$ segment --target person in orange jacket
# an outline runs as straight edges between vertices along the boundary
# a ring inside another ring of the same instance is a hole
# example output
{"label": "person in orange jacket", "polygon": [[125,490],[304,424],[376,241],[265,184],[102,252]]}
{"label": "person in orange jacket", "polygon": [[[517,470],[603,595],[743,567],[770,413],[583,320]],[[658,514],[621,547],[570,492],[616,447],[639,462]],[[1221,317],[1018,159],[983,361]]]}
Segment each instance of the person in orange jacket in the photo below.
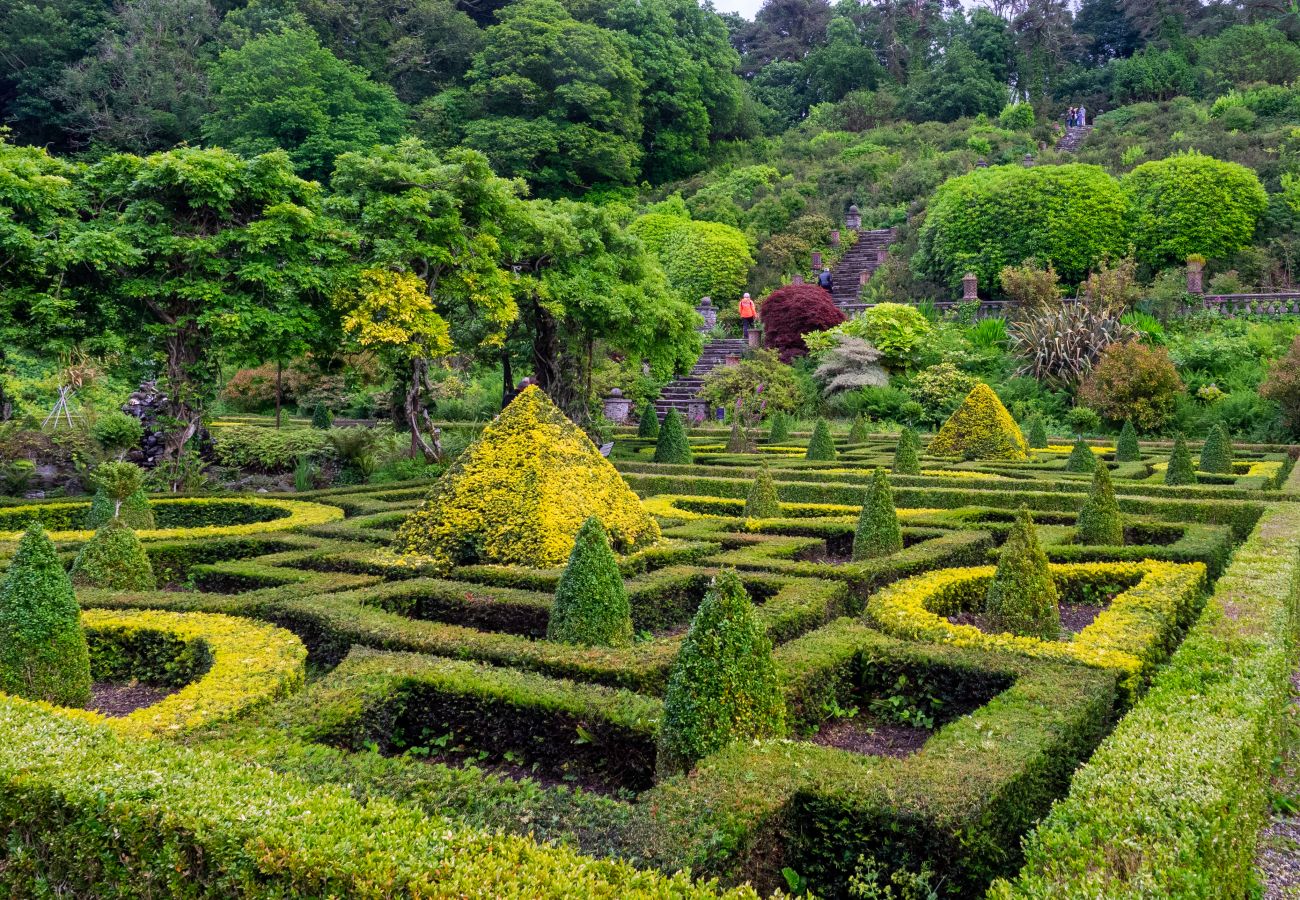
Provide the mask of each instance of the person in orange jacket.
{"label": "person in orange jacket", "polygon": [[747,338],[750,329],[753,325],[756,317],[756,307],[749,293],[745,292],[739,303],[739,314],[742,326],[742,336]]}

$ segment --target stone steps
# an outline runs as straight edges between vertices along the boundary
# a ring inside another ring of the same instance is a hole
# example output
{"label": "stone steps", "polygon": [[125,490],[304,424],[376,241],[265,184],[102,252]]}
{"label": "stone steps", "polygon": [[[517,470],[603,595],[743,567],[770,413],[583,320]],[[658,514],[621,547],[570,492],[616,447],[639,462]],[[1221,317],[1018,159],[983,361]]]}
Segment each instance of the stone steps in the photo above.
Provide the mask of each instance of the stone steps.
{"label": "stone steps", "polygon": [[891,228],[859,232],[857,242],[843,256],[832,271],[833,281],[832,299],[842,308],[858,302],[864,273],[868,279],[880,265],[884,254],[896,239],[896,231]]}
{"label": "stone steps", "polygon": [[1057,151],[1075,153],[1094,128],[1090,125],[1069,127],[1055,145]]}
{"label": "stone steps", "polygon": [[689,421],[692,406],[696,407],[697,415],[702,404],[698,396],[705,376],[716,367],[724,364],[729,356],[741,356],[749,347],[747,340],[736,338],[726,338],[711,340],[704,348],[690,374],[676,379],[664,387],[655,405],[657,414],[661,420],[670,409],[675,409]]}

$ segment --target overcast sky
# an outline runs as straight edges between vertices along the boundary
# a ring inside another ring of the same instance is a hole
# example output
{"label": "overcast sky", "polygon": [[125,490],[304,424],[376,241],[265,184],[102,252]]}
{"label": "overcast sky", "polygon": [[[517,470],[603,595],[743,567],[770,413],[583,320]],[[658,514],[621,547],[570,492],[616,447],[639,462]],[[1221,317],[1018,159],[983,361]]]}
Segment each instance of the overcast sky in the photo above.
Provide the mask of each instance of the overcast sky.
{"label": "overcast sky", "polygon": [[[714,0],[714,7],[721,12],[736,12],[748,19],[753,19],[758,10],[762,6],[763,0]],[[981,5],[979,0],[963,0],[963,5],[969,9]]]}

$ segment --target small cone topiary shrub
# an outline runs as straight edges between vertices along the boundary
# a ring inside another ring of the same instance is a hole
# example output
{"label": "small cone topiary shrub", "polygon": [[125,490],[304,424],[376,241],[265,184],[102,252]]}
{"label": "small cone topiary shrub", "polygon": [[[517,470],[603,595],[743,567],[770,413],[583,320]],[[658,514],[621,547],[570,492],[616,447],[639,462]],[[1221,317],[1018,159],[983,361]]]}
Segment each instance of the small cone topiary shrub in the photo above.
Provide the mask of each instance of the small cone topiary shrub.
{"label": "small cone topiary shrub", "polygon": [[721,571],[696,612],[672,669],[664,697],[664,712],[659,734],[657,768],[665,775],[687,770],[697,761],[736,740],[783,735],[785,728],[785,704],[773,658],[771,642],[755,614],[745,588],[733,570]]}
{"label": "small cone topiary shrub", "polygon": [[789,440],[790,434],[790,420],[787,414],[778,410],[772,414],[770,422],[770,428],[768,438],[769,443],[774,444],[779,444]]}
{"label": "small cone topiary shrub", "polygon": [[1067,461],[1065,471],[1073,473],[1084,473],[1096,471],[1098,465],[1096,456],[1082,437],[1077,437]]}
{"label": "small cone topiary shrub", "polygon": [[963,402],[944,424],[929,446],[929,453],[938,456],[950,456],[972,459],[1025,460],[1028,456],[1028,444],[1016,423],[992,389],[981,382],[973,388]]}
{"label": "small cone topiary shrub", "polygon": [[1231,439],[1223,425],[1219,423],[1211,426],[1208,432],[1200,454],[1198,471],[1220,474],[1229,474],[1233,473]]}
{"label": "small cone topiary shrub", "polygon": [[606,530],[595,516],[586,519],[579,531],[567,565],[558,583],[547,629],[548,640],[571,644],[615,647],[631,645],[633,634],[629,601],[615,555],[610,547]]}
{"label": "small cone topiary shrub", "polygon": [[818,418],[815,424],[813,433],[808,446],[805,458],[809,460],[822,461],[831,461],[837,459],[837,451],[831,434],[829,425],[824,418]]}
{"label": "small cone topiary shrub", "polygon": [[1164,480],[1165,485],[1188,485],[1197,483],[1197,479],[1195,467],[1183,433],[1179,431],[1175,436],[1174,443],[1170,453]]}
{"label": "small cone topiary shrub", "polygon": [[134,531],[118,519],[105,523],[81,549],[74,562],[71,572],[73,585],[120,591],[140,591],[155,590],[157,585],[151,563]]}
{"label": "small cone topiary shrub", "polygon": [[858,414],[853,421],[847,440],[851,444],[859,444],[863,443],[867,440],[869,431],[867,419],[863,414]]}
{"label": "small cone topiary shrub", "polygon": [[1059,598],[1046,555],[1042,549],[1028,508],[1022,506],[1017,514],[1016,520],[1001,550],[996,572],[987,592],[985,610],[992,630],[1056,641],[1060,633]]}
{"label": "small cone topiary shrub", "polygon": [[1027,437],[1028,446],[1033,449],[1042,449],[1048,447],[1048,437],[1045,425],[1041,416],[1034,416],[1029,425],[1029,429]]}
{"label": "small cone topiary shrub", "polygon": [[89,701],[91,682],[87,642],[80,623],[80,612],[71,583],[48,536],[38,523],[27,528],[0,587],[0,691],[19,697],[73,707],[83,707]]}
{"label": "small cone topiary shrub", "polygon": [[919,434],[910,427],[905,427],[901,433],[896,448],[892,473],[899,475],[921,475],[920,457],[921,444]]}
{"label": "small cone topiary shrub", "polygon": [[601,520],[616,551],[627,553],[659,542],[659,527],[617,470],[582,431],[564,415],[540,389],[532,385],[518,395],[444,473],[421,506],[401,524],[395,542],[396,552],[421,556],[434,571],[444,571],[461,564],[476,563],[521,565],[541,568],[561,566],[568,559],[583,522],[592,515]]}
{"label": "small cone topiary shrub", "polygon": [[1124,541],[1124,530],[1122,517],[1118,506],[1107,466],[1099,462],[1096,467],[1090,491],[1078,515],[1076,538],[1079,543],[1090,545],[1122,545]]}
{"label": "small cone topiary shrub", "polygon": [[326,430],[332,427],[334,418],[332,411],[323,403],[318,403],[313,410],[311,421],[311,426],[316,429]]}
{"label": "small cone topiary shrub", "polygon": [[732,424],[726,447],[727,451],[731,453],[745,453],[752,452],[753,448],[746,432],[737,419]]}
{"label": "small cone topiary shrub", "polygon": [[852,557],[853,561],[882,557],[898,552],[903,546],[902,535],[887,474],[883,468],[877,467],[874,472],[864,500],[853,542]]}
{"label": "small cone topiary shrub", "polygon": [[92,477],[96,490],[87,516],[86,527],[96,529],[115,517],[134,529],[152,529],[156,527],[155,520],[147,495],[143,489],[144,472],[137,466],[127,462],[116,461],[103,463],[94,470]]}
{"label": "small cone topiary shrub", "polygon": [[750,489],[746,499],[744,514],[746,518],[774,518],[780,515],[779,499],[773,478],[765,463]]}
{"label": "small cone topiary shrub", "polygon": [[638,437],[651,440],[657,439],[660,428],[657,412],[652,402],[647,400],[640,409],[638,420]]}
{"label": "small cone topiary shrub", "polygon": [[659,430],[653,461],[657,463],[680,464],[684,465],[693,463],[693,456],[682,418],[676,409],[670,409],[666,415]]}
{"label": "small cone topiary shrub", "polygon": [[1118,438],[1115,457],[1117,462],[1132,462],[1137,461],[1142,457],[1137,433],[1130,419],[1126,420]]}

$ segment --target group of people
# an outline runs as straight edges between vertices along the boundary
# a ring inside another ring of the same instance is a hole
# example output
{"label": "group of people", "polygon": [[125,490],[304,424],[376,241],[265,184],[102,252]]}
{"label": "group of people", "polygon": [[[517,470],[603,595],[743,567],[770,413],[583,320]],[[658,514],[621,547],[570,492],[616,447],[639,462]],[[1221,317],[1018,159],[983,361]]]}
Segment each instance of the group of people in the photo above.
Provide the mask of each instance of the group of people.
{"label": "group of people", "polygon": [[1086,108],[1083,106],[1070,107],[1067,113],[1067,127],[1081,127],[1087,125],[1086,114]]}

